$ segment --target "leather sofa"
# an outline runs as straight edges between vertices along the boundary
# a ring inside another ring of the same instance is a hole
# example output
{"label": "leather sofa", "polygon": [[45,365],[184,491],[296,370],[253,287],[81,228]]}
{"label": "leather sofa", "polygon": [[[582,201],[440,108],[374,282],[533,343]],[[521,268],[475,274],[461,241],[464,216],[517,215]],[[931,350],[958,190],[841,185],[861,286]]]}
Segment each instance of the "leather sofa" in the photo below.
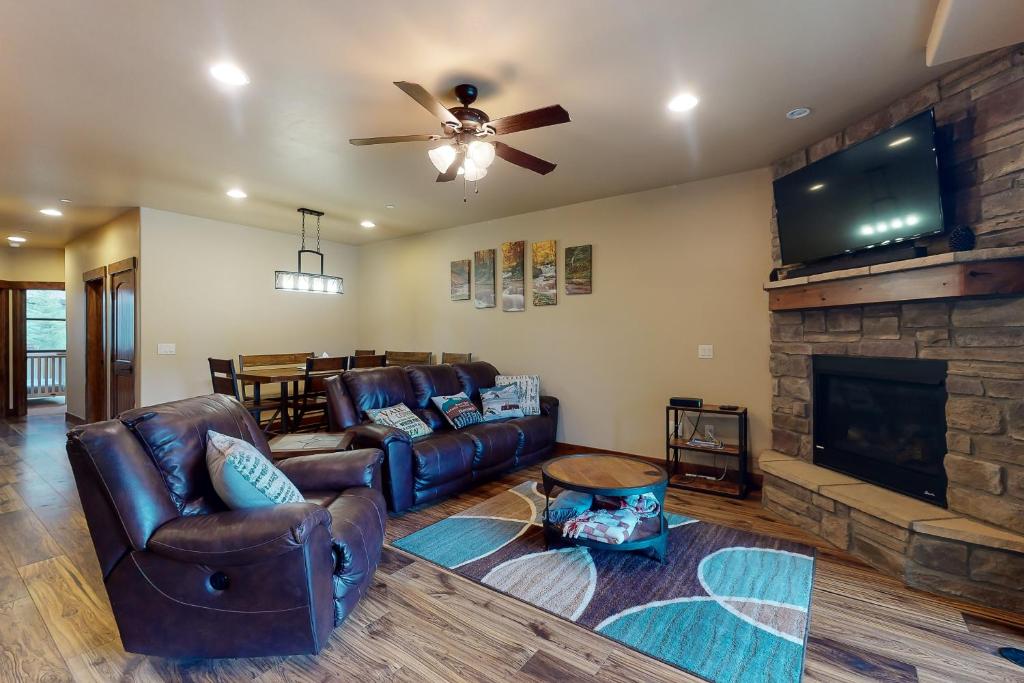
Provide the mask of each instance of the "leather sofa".
{"label": "leather sofa", "polygon": [[317,653],[326,643],[333,628],[344,620],[368,588],[381,554],[386,516],[380,476],[381,450],[370,449],[292,458],[277,464],[302,492],[308,502],[228,511],[212,486],[205,461],[206,435],[210,429],[248,441],[270,458],[268,442],[245,408],[232,397],[215,394],[125,412],[118,419],[77,427],[68,433],[67,451],[123,645],[130,652],[171,657],[243,657]]}
{"label": "leather sofa", "polygon": [[[550,455],[555,445],[559,403],[555,397],[542,396],[540,415],[481,423],[457,430],[452,428],[430,399],[435,396],[451,395],[463,391],[479,406],[481,388],[494,387],[498,370],[488,362],[471,362],[451,365],[420,365],[353,370],[327,381],[328,413],[332,432],[345,430],[355,434],[355,447],[378,448],[385,453],[383,468],[384,493],[390,509],[397,512],[464,490],[484,480],[513,469],[534,463]],[[403,402],[434,430],[433,434],[413,440],[403,431],[369,422],[364,419],[365,411],[393,406]]]}

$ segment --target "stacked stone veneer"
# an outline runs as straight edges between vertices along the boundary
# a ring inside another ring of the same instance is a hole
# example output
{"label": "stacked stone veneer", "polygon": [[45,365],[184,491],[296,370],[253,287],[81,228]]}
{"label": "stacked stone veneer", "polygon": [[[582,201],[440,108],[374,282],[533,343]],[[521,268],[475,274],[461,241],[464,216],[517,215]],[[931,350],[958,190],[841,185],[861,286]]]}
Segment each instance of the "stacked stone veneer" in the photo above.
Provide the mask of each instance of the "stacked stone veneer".
{"label": "stacked stone veneer", "polygon": [[[808,461],[812,461],[811,360],[814,354],[941,359],[948,361],[947,459],[949,510],[1017,534],[1024,534],[1024,298],[1018,297],[885,304],[773,313],[771,358],[773,449]],[[955,223],[970,225],[978,235],[978,248],[1024,245],[1024,44],[986,54],[898,100],[887,108],[775,163],[772,169],[776,178],[867,138],[923,110],[934,107],[938,128],[940,161],[948,200],[945,209]],[[919,587],[1024,610],[1024,554],[920,533],[857,510],[786,480],[765,474],[765,506]],[[921,241],[930,254],[948,251],[944,239]],[[773,262],[780,266],[776,221],[771,221]]]}

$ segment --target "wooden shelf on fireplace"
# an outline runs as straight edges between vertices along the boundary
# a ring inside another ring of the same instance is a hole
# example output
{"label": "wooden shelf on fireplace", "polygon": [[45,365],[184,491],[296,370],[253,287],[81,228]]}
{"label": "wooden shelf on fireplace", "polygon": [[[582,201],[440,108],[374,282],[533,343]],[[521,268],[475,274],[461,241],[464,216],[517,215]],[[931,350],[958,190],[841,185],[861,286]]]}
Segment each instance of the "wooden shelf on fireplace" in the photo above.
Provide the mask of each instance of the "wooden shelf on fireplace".
{"label": "wooden shelf on fireplace", "polygon": [[773,287],[768,290],[770,311],[781,311],[834,307],[864,304],[1019,294],[1024,293],[1024,259],[1013,258],[998,260],[957,262],[886,272],[867,272],[858,276]]}

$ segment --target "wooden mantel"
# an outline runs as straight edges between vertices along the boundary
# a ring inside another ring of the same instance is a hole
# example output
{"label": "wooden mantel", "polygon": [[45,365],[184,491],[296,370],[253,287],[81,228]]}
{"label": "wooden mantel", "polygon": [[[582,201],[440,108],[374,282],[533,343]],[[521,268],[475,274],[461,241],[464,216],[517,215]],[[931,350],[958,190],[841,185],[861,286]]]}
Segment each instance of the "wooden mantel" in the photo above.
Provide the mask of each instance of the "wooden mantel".
{"label": "wooden mantel", "polygon": [[766,283],[764,288],[769,294],[769,307],[771,311],[797,310],[890,302],[899,302],[981,296],[1024,294],[1024,247],[1003,247],[964,252],[946,253],[901,261]]}

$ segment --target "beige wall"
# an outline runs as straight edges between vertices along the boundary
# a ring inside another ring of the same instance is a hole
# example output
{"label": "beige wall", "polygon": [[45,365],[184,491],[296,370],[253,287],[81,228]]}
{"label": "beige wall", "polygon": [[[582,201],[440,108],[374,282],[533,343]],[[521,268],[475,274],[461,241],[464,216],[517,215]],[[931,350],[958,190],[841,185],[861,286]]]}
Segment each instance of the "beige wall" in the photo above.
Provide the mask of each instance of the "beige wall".
{"label": "beige wall", "polygon": [[[75,239],[66,246],[64,262],[67,299],[68,350],[67,357],[67,411],[73,415],[81,417],[85,414],[85,297],[82,275],[87,271],[134,256],[139,258],[139,227],[140,213],[138,209],[131,209],[110,222]],[[138,385],[141,368],[136,366],[136,392],[138,396]],[[142,300],[141,295],[137,294],[139,304]]]}
{"label": "beige wall", "polygon": [[3,245],[0,249],[0,280],[16,281],[57,282],[63,282],[65,278],[64,255],[64,250],[60,248],[35,248],[29,247],[11,248]]}
{"label": "beige wall", "polygon": [[[146,300],[142,309],[139,355],[146,372],[142,375],[141,400],[142,406],[211,392],[208,357],[235,358],[241,353],[325,352],[335,355],[352,353],[356,340],[356,265],[358,248],[327,242],[323,243],[326,273],[344,277],[345,295],[317,295],[275,291],[273,280],[274,270],[294,270],[298,242],[297,215],[295,235],[157,210],[142,208],[142,289]],[[158,355],[159,343],[175,343],[176,355]],[[311,258],[303,263],[307,270],[319,265]]]}
{"label": "beige wall", "polygon": [[[770,390],[768,313],[762,283],[770,268],[769,237],[763,227],[771,211],[771,176],[765,169],[683,185],[578,204],[365,246],[360,249],[359,346],[387,350],[470,351],[508,373],[539,373],[543,391],[561,398],[560,441],[659,457],[664,455],[664,405],[672,395],[702,396],[708,402],[740,403],[751,408],[752,454],[769,445]],[[471,259],[475,250],[500,247],[502,241],[557,239],[559,256],[558,304],[515,313],[473,308],[473,301],[449,301],[449,269],[451,260]],[[564,295],[564,247],[593,243],[595,288],[592,295]],[[697,344],[714,344],[714,360],[698,360]]]}

